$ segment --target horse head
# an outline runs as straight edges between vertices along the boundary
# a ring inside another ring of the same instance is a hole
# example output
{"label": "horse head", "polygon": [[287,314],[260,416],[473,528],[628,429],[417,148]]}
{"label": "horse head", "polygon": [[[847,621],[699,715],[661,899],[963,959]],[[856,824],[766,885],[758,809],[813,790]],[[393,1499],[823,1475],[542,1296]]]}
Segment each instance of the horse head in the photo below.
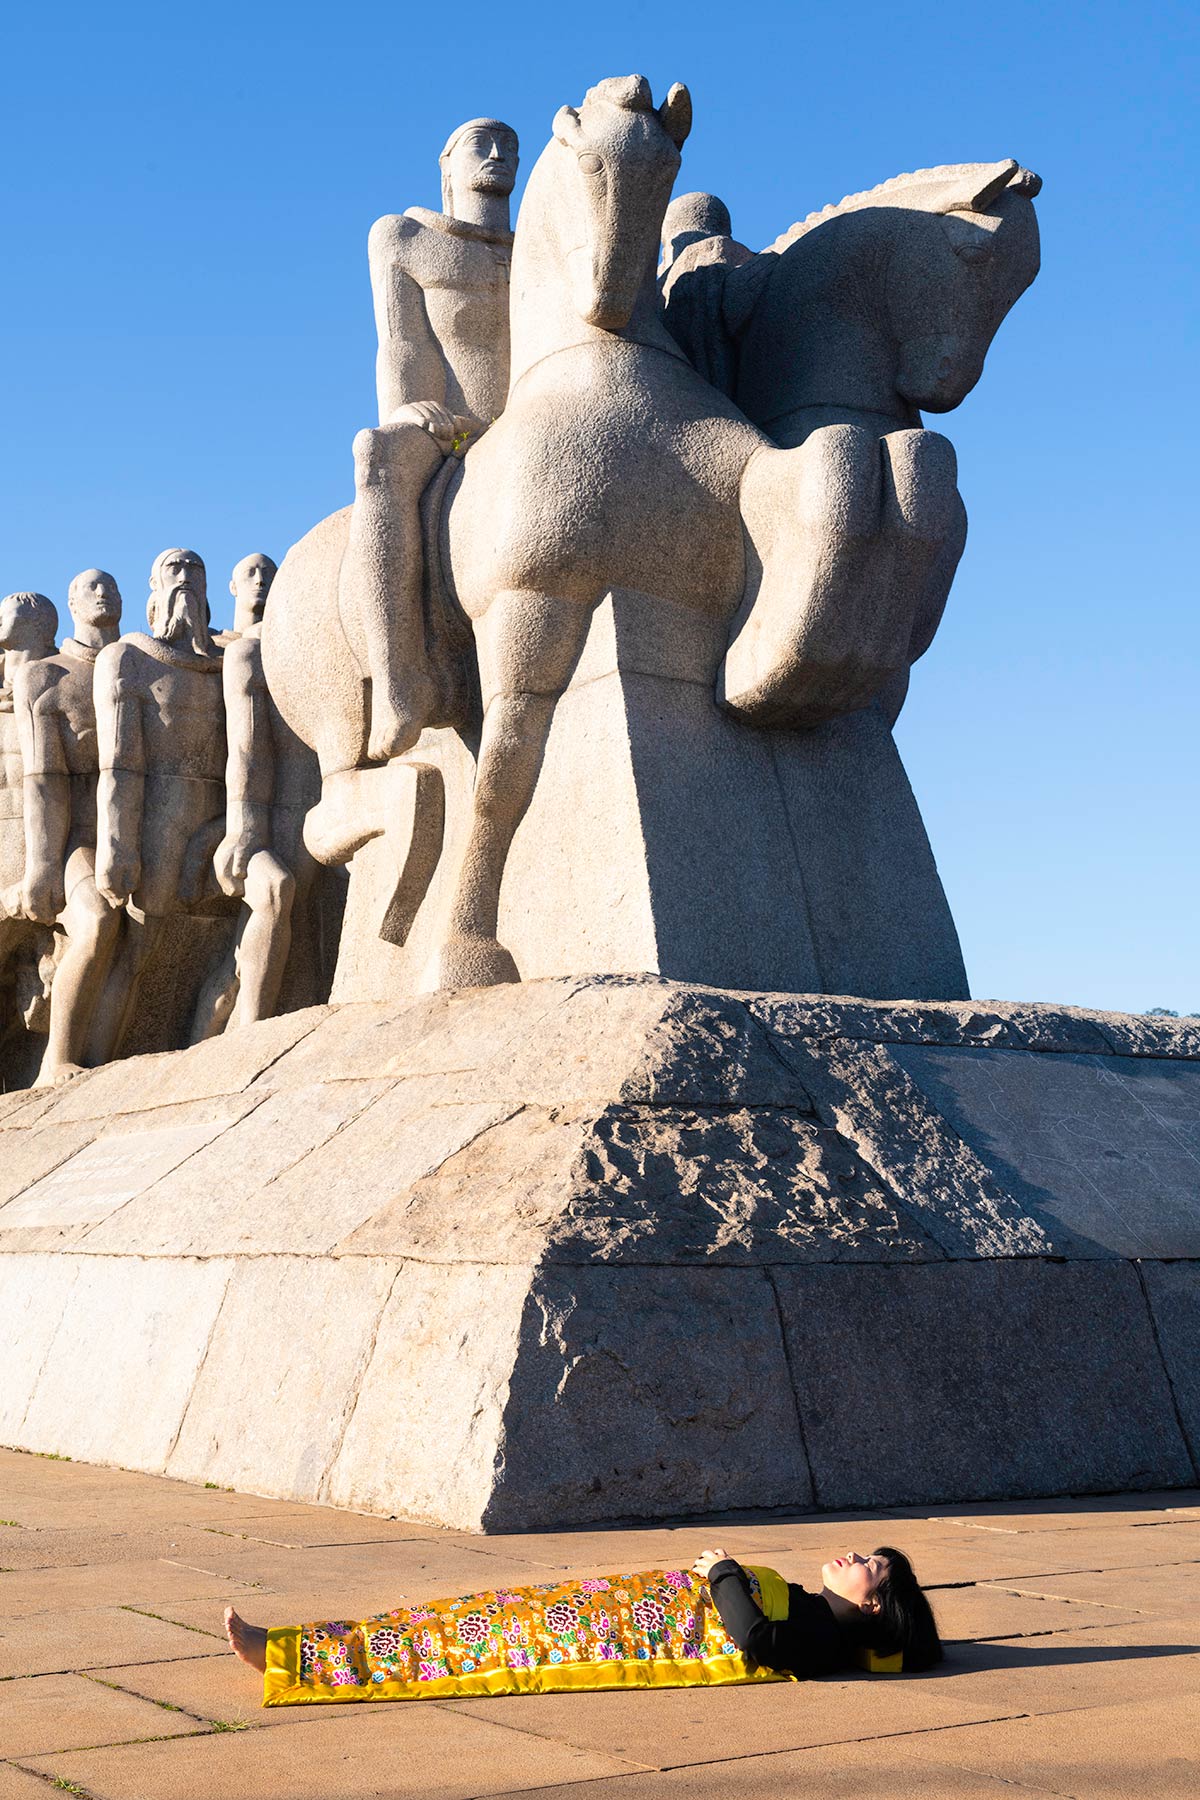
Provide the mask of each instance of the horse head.
{"label": "horse head", "polygon": [[927,196],[914,197],[913,212],[928,221],[926,228],[901,233],[888,277],[888,318],[899,349],[895,388],[903,398],[919,408],[938,413],[956,408],[978,381],[990,343],[1008,311],[1033,280],[1039,269],[1039,237],[1033,201],[1041,179],[1009,160],[996,165],[968,165],[951,180],[937,183]]}
{"label": "horse head", "polygon": [[[578,338],[578,322],[601,332],[623,332],[648,299],[651,316],[656,306],[654,283],[662,221],[692,118],[688,90],[677,83],[657,109],[644,76],[605,79],[589,89],[581,107],[562,106],[554,118],[552,139],[531,174],[519,216],[513,254],[514,381],[521,365],[555,346],[545,337]],[[546,294],[560,288],[575,325]]]}
{"label": "horse head", "polygon": [[[902,175],[807,217],[777,240],[763,263],[764,333],[743,365],[741,403],[757,422],[807,406],[869,408],[914,423],[913,407],[941,413],[956,407],[978,381],[990,343],[1007,312],[1038,273],[1038,228],[1032,202],[1041,185],[1039,177],[1006,159],[995,163],[949,165]],[[756,308],[760,292],[750,283],[746,299]]]}

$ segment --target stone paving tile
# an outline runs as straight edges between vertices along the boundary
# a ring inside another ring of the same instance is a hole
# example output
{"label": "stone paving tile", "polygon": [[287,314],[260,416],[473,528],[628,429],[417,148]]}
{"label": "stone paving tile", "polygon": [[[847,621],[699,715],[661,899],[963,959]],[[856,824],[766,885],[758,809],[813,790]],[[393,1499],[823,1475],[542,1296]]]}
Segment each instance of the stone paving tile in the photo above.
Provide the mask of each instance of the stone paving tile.
{"label": "stone paving tile", "polygon": [[108,1687],[82,1674],[36,1676],[6,1684],[0,1711],[0,1757],[16,1757],[196,1732],[196,1719]]}
{"label": "stone paving tile", "polygon": [[973,1771],[986,1770],[1005,1782],[1043,1786],[1053,1792],[1095,1800],[1132,1800],[1141,1793],[1152,1794],[1155,1800],[1195,1800],[1200,1788],[1200,1697],[1195,1691],[1166,1699],[1084,1709],[992,1725],[967,1726],[934,1735],[922,1734],[910,1741],[912,1756]]}
{"label": "stone paving tile", "polygon": [[[537,1800],[1036,1800],[1061,1799],[1061,1790],[1012,1783],[912,1755],[907,1737],[860,1744],[848,1744],[722,1761],[717,1763],[570,1785],[541,1787],[524,1791]],[[1120,1800],[1134,1800],[1133,1793],[1125,1793]]]}
{"label": "stone paving tile", "polygon": [[199,1528],[217,1536],[247,1543],[281,1548],[308,1549],[347,1544],[372,1544],[385,1545],[409,1539],[430,1537],[430,1527],[407,1522],[313,1507],[300,1516],[272,1514],[240,1519],[237,1523],[216,1521]]}
{"label": "stone paving tile", "polygon": [[363,1705],[319,1708],[323,1716],[298,1731],[231,1732],[176,1741],[22,1759],[23,1765],[54,1780],[74,1782],[98,1800],[265,1800],[428,1800],[461,1800],[564,1784],[590,1794],[592,1782],[605,1776],[633,1772],[631,1765],[610,1754],[592,1754],[477,1719],[464,1720],[434,1706]]}
{"label": "stone paving tile", "polygon": [[1181,1610],[1200,1611],[1200,1563],[1106,1569],[1083,1573],[1068,1573],[1020,1579],[1019,1588],[1021,1595],[1044,1595],[1056,1600],[1127,1609],[1136,1613],[1177,1615]]}
{"label": "stone paving tile", "polygon": [[146,1699],[175,1706],[201,1718],[230,1724],[272,1727],[311,1723],[327,1716],[328,1709],[320,1706],[261,1707],[262,1680],[240,1663],[223,1647],[212,1645],[213,1653],[184,1660],[151,1664],[131,1664],[95,1671],[96,1675]]}
{"label": "stone paving tile", "polygon": [[[1152,1618],[1124,1624],[1107,1624],[1077,1631],[1059,1631],[1043,1637],[961,1642],[950,1646],[946,1664],[936,1673],[935,1700],[987,1701],[998,1713],[1038,1714],[1200,1691],[1200,1620],[1194,1615],[1177,1619]],[[927,1705],[922,1695],[922,1717]]]}
{"label": "stone paving tile", "polygon": [[190,1629],[173,1621],[119,1606],[101,1606],[79,1611],[51,1612],[19,1619],[0,1618],[0,1682],[21,1675],[58,1675],[74,1669],[92,1669],[107,1662],[168,1662],[174,1657],[203,1655],[213,1647],[206,1640],[211,1634],[202,1627]]}
{"label": "stone paving tile", "polygon": [[177,1524],[146,1531],[106,1531],[98,1529],[47,1529],[0,1526],[0,1573],[118,1564],[164,1558],[195,1563],[211,1548],[212,1538],[202,1530]]}
{"label": "stone paving tile", "polygon": [[916,1680],[852,1675],[842,1679],[697,1690],[610,1692],[542,1696],[533,1705],[527,1697],[442,1702],[444,1708],[476,1718],[487,1716],[516,1729],[599,1752],[606,1751],[660,1769],[769,1754],[827,1744],[888,1737],[913,1731],[919,1714],[922,1729],[998,1718],[1005,1710],[981,1689],[955,1691],[944,1677],[922,1678],[918,1694]]}
{"label": "stone paving tile", "polygon": [[1036,1635],[1132,1621],[1139,1616],[1132,1607],[1116,1608],[1027,1592],[1018,1592],[996,1585],[944,1589],[930,1596],[942,1637],[948,1641]]}
{"label": "stone paving tile", "polygon": [[0,1800],[52,1800],[53,1790],[47,1788],[45,1780],[10,1763],[0,1763]]}
{"label": "stone paving tile", "polygon": [[[274,1594],[308,1588],[325,1591],[337,1587],[359,1590],[371,1584],[379,1597],[375,1611],[389,1609],[411,1599],[439,1598],[501,1585],[548,1579],[545,1565],[509,1551],[495,1556],[481,1547],[482,1539],[469,1544],[447,1544],[417,1537],[392,1543],[287,1549],[212,1536],[197,1555],[196,1569],[233,1588],[239,1584]],[[194,1598],[215,1590],[202,1586],[183,1598]]]}
{"label": "stone paving tile", "polygon": [[158,1602],[224,1595],[229,1588],[246,1588],[246,1580],[208,1573],[172,1560],[161,1558],[118,1564],[24,1571],[0,1575],[0,1618],[17,1618],[55,1610],[62,1605],[78,1608],[145,1604],[159,1610]]}

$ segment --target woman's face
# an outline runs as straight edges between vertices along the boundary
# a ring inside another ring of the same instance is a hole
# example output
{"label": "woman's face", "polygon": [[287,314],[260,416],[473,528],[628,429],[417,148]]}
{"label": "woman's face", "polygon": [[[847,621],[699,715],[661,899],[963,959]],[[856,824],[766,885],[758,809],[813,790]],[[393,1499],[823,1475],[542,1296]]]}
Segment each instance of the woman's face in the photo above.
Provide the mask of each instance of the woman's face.
{"label": "woman's face", "polygon": [[860,1609],[872,1610],[872,1596],[880,1583],[886,1578],[890,1567],[888,1558],[873,1554],[866,1558],[855,1552],[849,1552],[822,1566],[822,1577],[824,1588]]}

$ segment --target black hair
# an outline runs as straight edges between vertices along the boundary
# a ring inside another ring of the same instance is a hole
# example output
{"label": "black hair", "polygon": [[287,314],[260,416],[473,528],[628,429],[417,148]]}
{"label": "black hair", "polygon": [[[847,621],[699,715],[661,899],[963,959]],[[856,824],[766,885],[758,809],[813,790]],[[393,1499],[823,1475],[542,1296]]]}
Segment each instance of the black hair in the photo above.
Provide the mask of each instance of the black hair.
{"label": "black hair", "polygon": [[870,1635],[873,1647],[884,1653],[902,1652],[904,1671],[918,1671],[930,1668],[943,1661],[944,1653],[933,1612],[926,1595],[918,1582],[910,1560],[894,1547],[879,1547],[872,1554],[888,1560],[888,1573],[874,1591],[880,1610],[869,1616]]}

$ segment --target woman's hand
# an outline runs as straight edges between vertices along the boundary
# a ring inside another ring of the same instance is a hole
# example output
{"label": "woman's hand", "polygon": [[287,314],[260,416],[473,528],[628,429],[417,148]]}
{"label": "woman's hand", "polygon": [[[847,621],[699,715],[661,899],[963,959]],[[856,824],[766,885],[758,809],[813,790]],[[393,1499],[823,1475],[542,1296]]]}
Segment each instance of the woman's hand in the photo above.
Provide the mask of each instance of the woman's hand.
{"label": "woman's hand", "polygon": [[692,1572],[703,1580],[707,1578],[713,1566],[719,1562],[726,1559],[728,1553],[723,1549],[717,1549],[703,1551],[692,1565]]}

